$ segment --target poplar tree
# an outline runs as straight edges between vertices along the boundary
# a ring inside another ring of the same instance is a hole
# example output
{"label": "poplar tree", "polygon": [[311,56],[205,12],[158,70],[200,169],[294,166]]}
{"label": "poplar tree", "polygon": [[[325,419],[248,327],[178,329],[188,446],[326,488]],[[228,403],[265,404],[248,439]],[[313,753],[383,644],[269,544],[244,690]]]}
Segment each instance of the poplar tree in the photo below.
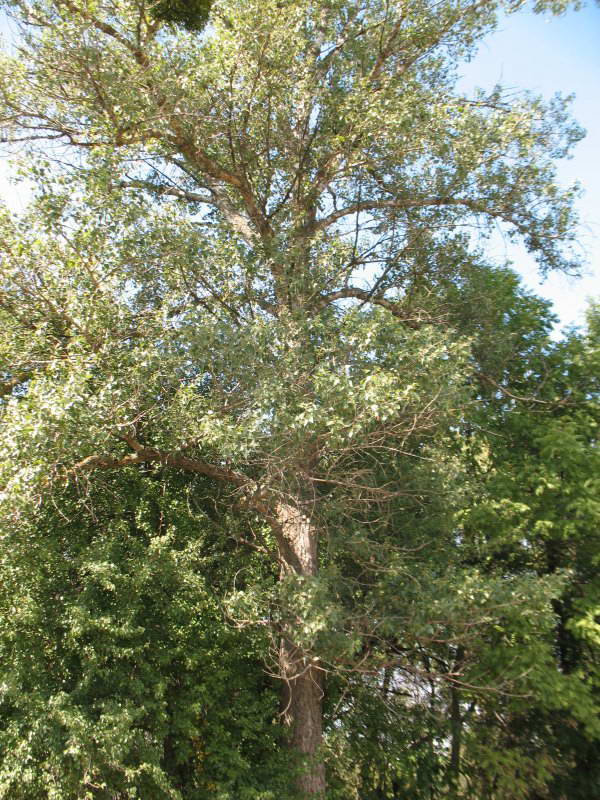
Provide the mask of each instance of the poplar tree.
{"label": "poplar tree", "polygon": [[[229,596],[227,613],[234,623],[266,625],[272,641],[269,669],[282,682],[280,717],[299,765],[297,790],[314,798],[324,795],[323,706],[327,679],[348,671],[394,669],[411,643],[433,634],[415,611],[419,592],[397,597],[413,553],[433,542],[436,556],[418,580],[434,579],[453,534],[450,509],[459,460],[448,443],[474,382],[473,333],[452,310],[452,287],[463,287],[482,258],[478,242],[498,225],[523,242],[544,270],[575,270],[573,190],[558,187],[554,164],[582,136],[559,97],[549,101],[495,89],[466,94],[456,87],[459,65],[496,24],[498,14],[522,5],[478,0],[365,0],[215,0],[207,28],[196,32],[137,0],[16,0],[6,6],[21,31],[15,48],[0,62],[0,116],[7,141],[24,148],[37,199],[21,219],[5,212],[2,224],[2,480],[10,530],[75,485],[81,492],[114,470],[169,469],[205,477],[219,497],[216,506],[244,545],[262,554],[275,579]],[[537,3],[538,10],[563,11],[558,1]],[[462,615],[449,601],[447,614]]]}

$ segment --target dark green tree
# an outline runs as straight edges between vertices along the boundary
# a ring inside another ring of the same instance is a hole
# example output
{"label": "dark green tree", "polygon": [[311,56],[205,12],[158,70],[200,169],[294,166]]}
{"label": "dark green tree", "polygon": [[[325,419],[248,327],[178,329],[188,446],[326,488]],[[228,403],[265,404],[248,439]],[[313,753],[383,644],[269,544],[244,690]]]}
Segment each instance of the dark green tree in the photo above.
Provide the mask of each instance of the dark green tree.
{"label": "dark green tree", "polygon": [[[487,714],[478,716],[493,749],[504,752],[521,751],[545,764],[554,777],[523,796],[580,798],[592,796],[599,777],[596,766],[600,743],[598,677],[600,660],[598,563],[600,558],[599,517],[599,459],[597,433],[600,421],[599,342],[598,308],[591,306],[586,332],[571,331],[559,342],[549,337],[553,319],[540,300],[521,292],[517,298],[490,308],[488,327],[490,336],[481,383],[480,407],[468,438],[475,474],[485,494],[471,499],[462,528],[467,559],[489,572],[555,577],[562,581],[562,589],[552,602],[553,622],[547,633],[551,656],[535,665],[537,686],[527,697],[491,704]],[[508,290],[512,278],[506,275],[501,277]]]}
{"label": "dark green tree", "polygon": [[35,515],[20,514],[19,524],[3,534],[0,562],[3,576],[0,603],[0,796],[8,798],[155,798],[251,798],[284,797],[286,784],[278,782],[277,688],[262,667],[266,642],[260,628],[237,630],[226,623],[222,610],[223,587],[230,585],[234,570],[244,573],[240,580],[261,580],[261,568],[248,553],[241,558],[231,529],[225,533],[211,514],[211,504],[201,502],[207,487],[200,481],[168,475],[130,470],[56,496],[61,508],[50,499]]}
{"label": "dark green tree", "polygon": [[[512,271],[472,268],[468,280],[445,287],[446,308],[459,312],[468,304],[470,313],[454,323],[473,332],[473,403],[465,408],[456,444],[461,454],[460,491],[440,493],[447,518],[429,501],[425,516],[434,522],[435,537],[414,538],[412,562],[404,583],[395,570],[396,591],[386,592],[380,584],[378,653],[397,656],[372,675],[349,675],[332,694],[337,712],[344,713],[332,738],[338,749],[334,797],[347,797],[350,786],[359,798],[491,798],[504,800],[593,796],[598,778],[596,766],[600,742],[598,676],[600,659],[598,562],[600,558],[597,431],[599,419],[598,311],[592,306],[586,332],[573,331],[557,342],[551,335],[554,318],[545,302],[522,290]],[[401,597],[404,635],[412,613],[428,609],[411,642],[398,636],[398,626],[386,632],[385,619],[397,599]],[[422,523],[411,522],[405,505],[391,529],[401,525],[423,532]]]}

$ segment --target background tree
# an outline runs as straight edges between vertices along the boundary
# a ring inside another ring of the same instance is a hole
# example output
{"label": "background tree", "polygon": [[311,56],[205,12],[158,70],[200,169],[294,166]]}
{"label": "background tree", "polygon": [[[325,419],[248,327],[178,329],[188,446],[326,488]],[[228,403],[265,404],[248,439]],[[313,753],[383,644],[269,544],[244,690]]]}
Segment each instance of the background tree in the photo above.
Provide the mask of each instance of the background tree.
{"label": "background tree", "polygon": [[260,578],[260,566],[252,565],[252,556],[231,561],[235,540],[212,519],[210,506],[202,504],[202,480],[130,471],[56,497],[61,509],[49,503],[40,513],[20,514],[20,524],[3,533],[0,657],[2,667],[0,796],[8,798],[118,798],[142,796],[154,798],[266,797],[269,789],[284,797],[284,784],[277,784],[276,691],[262,670],[264,643],[260,628],[237,632],[223,620],[220,585],[229,586],[234,568]]}
{"label": "background tree", "polygon": [[[476,401],[465,412],[457,444],[471,462],[461,474],[463,495],[455,500],[455,523],[433,578],[417,584],[421,593],[433,585],[436,595],[426,600],[430,630],[394,667],[370,676],[349,675],[343,686],[342,719],[335,728],[334,743],[339,755],[333,777],[334,796],[368,798],[494,797],[499,798],[582,797],[593,793],[598,742],[597,536],[596,436],[598,407],[597,310],[591,308],[587,332],[572,332],[558,343],[549,336],[553,320],[547,303],[520,290],[516,276],[508,270],[477,270],[465,290],[476,310],[465,322],[480,329],[474,349],[479,369]],[[461,630],[464,602],[439,595],[449,583],[438,574],[449,566],[456,594],[473,597],[473,605]],[[398,637],[389,639],[389,648],[398,648]],[[463,309],[464,296],[453,308]],[[558,560],[548,564],[548,551]],[[419,565],[411,571],[418,582]]]}
{"label": "background tree", "polygon": [[[279,580],[256,583],[228,598],[229,615],[239,623],[267,621],[272,643],[270,669],[282,680],[281,714],[292,750],[299,758],[298,792],[324,794],[323,725],[324,677],[357,670],[414,669],[415,653],[442,623],[442,642],[460,650],[476,609],[481,631],[532,592],[542,628],[558,581],[524,576],[511,585],[473,573],[467,594],[456,592],[465,576],[452,570],[453,510],[461,457],[449,443],[470,394],[472,332],[452,313],[448,287],[464,290],[480,258],[467,231],[503,224],[536,254],[543,269],[574,267],[565,245],[573,239],[572,192],[558,189],[552,160],[565,154],[582,133],[567,118],[563,103],[502,94],[464,96],[454,88],[456,66],[495,23],[497,3],[286,2],[217,1],[212,8],[211,26],[200,36],[177,26],[158,26],[138,2],[55,2],[12,5],[23,26],[18,58],[5,56],[0,71],[2,117],[14,140],[41,140],[45,155],[31,162],[29,174],[38,180],[38,199],[24,219],[4,218],[1,309],[4,317],[3,481],[11,528],[23,524],[24,514],[108,470],[167,467],[209,480],[221,519],[233,518]],[[505,691],[520,675],[506,667],[500,681]],[[412,554],[426,548],[427,558],[417,565]]]}
{"label": "background tree", "polygon": [[[505,731],[496,747],[514,746],[531,749],[533,738],[555,764],[557,774],[548,791],[550,796],[587,797],[598,779],[595,767],[598,742],[598,598],[597,566],[600,543],[598,539],[598,466],[597,435],[599,406],[598,365],[598,308],[590,307],[586,333],[571,332],[559,343],[548,340],[550,315],[539,315],[540,301],[527,296],[506,312],[504,325],[511,331],[512,349],[508,349],[496,372],[496,380],[510,383],[514,392],[494,392],[485,403],[478,432],[471,439],[476,452],[483,446],[484,457],[476,456],[478,474],[484,477],[485,495],[471,506],[466,517],[467,532],[477,531],[472,558],[483,559],[492,568],[523,574],[563,575],[564,589],[553,602],[554,622],[552,629],[553,658],[546,675],[540,670],[541,685],[534,701],[521,706],[509,703],[499,719]],[[515,353],[522,375],[515,375]],[[503,324],[497,319],[494,326],[500,330]],[[533,324],[532,315],[538,315],[538,325]],[[546,796],[532,792],[531,797]]]}

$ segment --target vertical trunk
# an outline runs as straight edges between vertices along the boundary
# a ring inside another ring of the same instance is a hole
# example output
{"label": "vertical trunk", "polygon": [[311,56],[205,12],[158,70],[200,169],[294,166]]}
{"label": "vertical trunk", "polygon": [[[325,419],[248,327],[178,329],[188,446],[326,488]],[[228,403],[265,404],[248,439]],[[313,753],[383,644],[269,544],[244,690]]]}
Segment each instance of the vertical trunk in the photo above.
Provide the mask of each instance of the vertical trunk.
{"label": "vertical trunk", "polygon": [[280,665],[284,681],[281,700],[283,721],[288,730],[288,744],[300,769],[296,782],[300,796],[315,800],[324,796],[325,788],[325,772],[320,753],[322,742],[322,700],[323,696],[321,671],[310,665],[304,665],[298,657],[298,651],[289,640],[284,640],[281,646]]}
{"label": "vertical trunk", "polygon": [[[283,630],[280,650],[280,671],[283,682],[281,704],[283,721],[288,731],[288,744],[299,762],[300,770],[297,781],[299,795],[314,800],[323,797],[325,792],[325,772],[320,752],[322,741],[322,714],[323,686],[322,673],[315,661],[295,643],[294,629]],[[307,577],[317,576],[318,568],[316,530],[307,516],[293,506],[281,503],[277,509],[278,538],[283,574],[295,574]]]}
{"label": "vertical trunk", "polygon": [[[449,790],[449,796],[453,798],[459,797],[460,791],[461,757],[463,718],[460,705],[461,699],[460,689],[453,682],[450,686],[450,758],[448,774]],[[460,673],[465,657],[463,646],[458,646],[456,650],[455,661],[453,669],[455,673]]]}
{"label": "vertical trunk", "polygon": [[456,687],[452,686],[450,690],[450,724],[451,742],[449,772],[449,785],[451,798],[458,797],[459,790],[460,770],[462,727],[462,719],[460,705],[460,693]]}

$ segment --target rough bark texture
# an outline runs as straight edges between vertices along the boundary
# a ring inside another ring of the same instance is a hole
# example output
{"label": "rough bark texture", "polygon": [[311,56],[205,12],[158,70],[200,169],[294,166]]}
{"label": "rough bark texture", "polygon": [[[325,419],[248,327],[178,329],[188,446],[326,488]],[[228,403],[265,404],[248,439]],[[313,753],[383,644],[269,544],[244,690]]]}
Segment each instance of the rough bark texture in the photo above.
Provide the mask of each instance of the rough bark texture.
{"label": "rough bark texture", "polygon": [[[322,724],[323,674],[315,660],[294,643],[293,639],[283,630],[280,652],[280,670],[283,681],[281,707],[283,721],[289,732],[288,742],[291,750],[304,762],[296,782],[300,796],[311,798],[323,797],[325,792],[325,770],[320,756],[323,728]],[[318,573],[317,540],[316,531],[309,518],[299,510],[288,504],[279,504],[277,511],[280,554],[283,574],[290,572],[305,576],[314,576]]]}

